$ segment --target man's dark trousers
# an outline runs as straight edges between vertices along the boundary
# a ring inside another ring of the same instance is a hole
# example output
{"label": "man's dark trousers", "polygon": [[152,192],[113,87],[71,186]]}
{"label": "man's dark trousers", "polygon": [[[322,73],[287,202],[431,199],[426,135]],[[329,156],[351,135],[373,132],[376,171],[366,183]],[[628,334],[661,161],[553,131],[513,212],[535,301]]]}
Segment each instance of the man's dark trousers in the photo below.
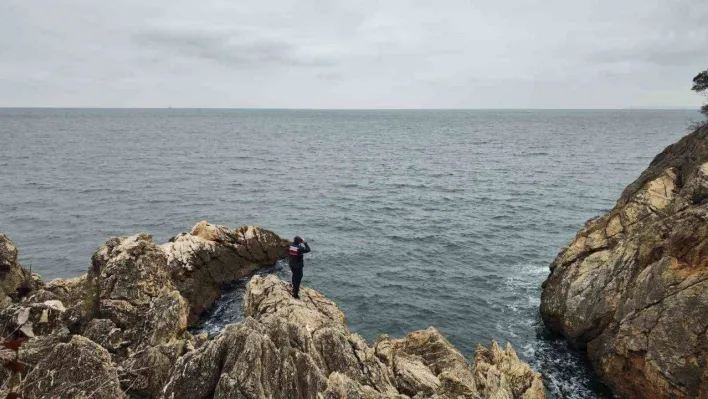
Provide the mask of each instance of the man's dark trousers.
{"label": "man's dark trousers", "polygon": [[301,267],[291,267],[292,274],[293,296],[297,298],[299,295],[299,290],[301,282],[303,275],[303,268]]}

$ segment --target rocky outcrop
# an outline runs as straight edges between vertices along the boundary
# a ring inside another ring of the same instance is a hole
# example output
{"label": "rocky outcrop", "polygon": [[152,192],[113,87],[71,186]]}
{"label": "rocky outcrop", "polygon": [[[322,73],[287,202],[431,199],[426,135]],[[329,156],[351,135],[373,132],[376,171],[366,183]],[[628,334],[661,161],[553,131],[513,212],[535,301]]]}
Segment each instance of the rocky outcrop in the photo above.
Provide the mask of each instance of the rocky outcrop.
{"label": "rocky outcrop", "polygon": [[306,288],[301,289],[301,300],[293,300],[289,285],[272,276],[254,276],[248,285],[244,306],[245,319],[241,324],[229,326],[216,338],[179,359],[162,394],[164,399],[193,398],[342,398],[438,398],[544,398],[541,377],[518,359],[510,345],[503,351],[494,342],[490,350],[480,347],[474,364],[470,365],[459,352],[435,329],[415,332],[399,340],[391,340],[384,335],[372,347],[360,336],[349,331],[344,315],[335,304],[316,291]]}
{"label": "rocky outcrop", "polygon": [[[111,238],[96,251],[92,258],[92,267],[86,275],[70,280],[56,280],[43,284],[16,263],[16,248],[7,238],[1,254],[4,270],[9,270],[0,281],[4,292],[14,292],[25,283],[24,295],[12,294],[3,299],[0,309],[0,333],[5,340],[28,338],[16,354],[19,362],[26,366],[22,385],[12,388],[21,390],[25,397],[82,397],[87,391],[72,391],[65,385],[39,382],[31,388],[26,384],[32,374],[54,373],[67,362],[93,367],[89,361],[93,355],[117,374],[120,390],[135,398],[153,398],[159,395],[176,360],[200,342],[187,331],[190,324],[190,315],[196,316],[209,307],[218,296],[212,296],[209,303],[200,296],[195,310],[188,300],[198,297],[197,291],[206,287],[216,289],[263,266],[271,265],[283,254],[282,249],[287,243],[271,232],[252,226],[230,231],[223,227],[201,222],[194,228],[195,235],[181,234],[175,242],[184,242],[191,238],[200,245],[183,252],[179,245],[156,245],[149,234]],[[93,386],[96,391],[85,397],[116,397],[111,395],[103,396],[105,375],[96,375]],[[223,237],[207,235],[211,229],[228,232],[231,243],[222,243]],[[61,352],[67,358],[61,359],[52,357],[57,348],[75,348]],[[14,376],[4,367],[0,372],[3,381]],[[6,351],[2,354],[3,363],[11,361],[13,354]],[[223,254],[230,250],[241,256],[234,260]],[[196,271],[189,273],[176,271],[178,267]]]}
{"label": "rocky outcrop", "polygon": [[90,340],[79,335],[74,335],[69,342],[56,344],[36,365],[33,370],[28,373],[22,384],[24,388],[23,397],[82,398],[97,398],[106,399],[125,398],[124,394],[120,387],[118,372],[107,350]]}
{"label": "rocky outcrop", "polygon": [[435,329],[415,332],[394,341],[383,335],[371,346],[360,336],[349,331],[345,318],[338,306],[314,290],[303,288],[300,300],[293,300],[289,285],[272,276],[254,276],[249,283],[244,303],[245,321],[228,327],[211,341],[206,335],[192,336],[187,327],[220,295],[223,285],[276,261],[288,244],[273,233],[252,226],[233,230],[201,222],[188,234],[182,233],[163,246],[155,244],[149,234],[111,238],[94,253],[89,273],[76,279],[37,283],[23,296],[7,296],[0,308],[0,333],[6,342],[0,356],[0,398],[13,393],[25,398],[252,398],[375,399],[544,398],[541,377],[518,359],[510,345],[504,351],[493,342],[491,349],[480,347],[472,365]]}
{"label": "rocky outcrop", "polygon": [[252,226],[246,226],[233,230],[203,221],[195,225],[191,233],[183,233],[175,237],[161,247],[167,255],[167,265],[173,280],[182,294],[191,304],[190,323],[194,323],[202,312],[221,296],[224,285],[240,278],[247,276],[266,264],[271,264],[286,254],[288,243],[269,231]]}
{"label": "rocky outcrop", "polygon": [[567,248],[562,250],[551,265],[551,274],[543,285],[541,312],[547,326],[562,334],[577,346],[585,348],[597,372],[616,393],[625,398],[708,398],[708,128],[702,128],[685,137],[659,154],[637,180],[626,188],[614,208],[606,214],[587,223]]}
{"label": "rocky outcrop", "polygon": [[155,397],[164,384],[164,380],[171,366],[184,351],[186,343],[189,339],[187,319],[190,307],[171,280],[167,267],[167,255],[152,240],[148,234],[139,234],[135,236],[109,239],[94,255],[84,288],[84,303],[80,304],[86,313],[80,319],[89,321],[80,324],[79,333],[104,345],[112,354],[116,362],[121,365],[121,380],[126,381],[127,390],[132,396],[145,397]]}
{"label": "rocky outcrop", "polygon": [[17,262],[18,252],[16,247],[12,241],[4,234],[0,232],[0,304],[6,304],[13,300],[17,300],[29,294],[40,286],[41,282]]}

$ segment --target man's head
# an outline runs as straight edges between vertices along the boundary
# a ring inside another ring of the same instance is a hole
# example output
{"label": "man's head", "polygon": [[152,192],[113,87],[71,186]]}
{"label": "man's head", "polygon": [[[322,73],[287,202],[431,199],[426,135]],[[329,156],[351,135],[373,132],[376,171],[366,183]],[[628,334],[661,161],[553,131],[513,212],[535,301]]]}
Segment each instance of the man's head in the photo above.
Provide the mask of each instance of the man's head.
{"label": "man's head", "polygon": [[295,236],[293,240],[293,243],[297,245],[301,244],[303,241],[303,239],[301,237],[297,236]]}

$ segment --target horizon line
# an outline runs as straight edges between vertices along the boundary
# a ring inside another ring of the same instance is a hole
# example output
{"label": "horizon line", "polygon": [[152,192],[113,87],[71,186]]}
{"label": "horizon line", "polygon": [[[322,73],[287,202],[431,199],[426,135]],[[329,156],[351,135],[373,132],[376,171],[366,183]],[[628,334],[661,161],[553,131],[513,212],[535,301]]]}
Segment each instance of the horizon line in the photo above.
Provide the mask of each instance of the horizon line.
{"label": "horizon line", "polygon": [[693,106],[659,107],[628,107],[606,108],[312,108],[272,107],[177,107],[170,106],[162,107],[103,107],[99,106],[87,107],[81,107],[71,106],[67,107],[45,106],[0,106],[0,110],[40,109],[53,110],[127,110],[200,110],[273,110],[296,111],[502,111],[506,110],[513,111],[531,111],[554,110],[574,111],[595,110],[688,110],[700,111]]}

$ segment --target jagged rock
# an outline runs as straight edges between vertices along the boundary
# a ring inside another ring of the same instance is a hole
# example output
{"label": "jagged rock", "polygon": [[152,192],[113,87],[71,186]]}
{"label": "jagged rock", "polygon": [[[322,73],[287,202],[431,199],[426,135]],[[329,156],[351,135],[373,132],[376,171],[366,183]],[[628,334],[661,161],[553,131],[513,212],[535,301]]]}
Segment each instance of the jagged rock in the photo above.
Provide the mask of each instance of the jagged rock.
{"label": "jagged rock", "polygon": [[[156,245],[148,234],[111,238],[95,252],[89,274],[70,280],[57,279],[45,284],[18,265],[16,248],[4,235],[0,234],[0,305],[0,330],[6,338],[31,337],[22,346],[18,360],[28,368],[23,374],[41,374],[51,371],[47,355],[74,336],[106,349],[110,355],[108,362],[118,374],[122,388],[133,398],[157,398],[178,358],[184,354],[207,345],[207,337],[194,338],[187,330],[191,306],[178,289],[182,288],[185,295],[195,301],[194,315],[209,307],[221,292],[221,286],[254,271],[263,265],[272,264],[282,254],[287,243],[269,231],[254,227],[245,227],[234,230],[201,222],[194,229],[192,234],[179,236],[171,243],[162,247]],[[218,283],[218,294],[200,297],[201,289]],[[4,361],[15,354],[3,350],[0,356]],[[4,368],[0,370],[0,379],[10,378],[10,374]],[[100,378],[101,369],[96,369],[96,377]],[[85,367],[80,359],[77,367]],[[27,390],[25,395],[35,394]]]}
{"label": "jagged rock", "polygon": [[44,302],[28,303],[14,303],[0,310],[0,336],[9,339],[24,337],[33,337],[41,335],[56,335],[67,336],[69,331],[64,322],[64,314],[66,310],[61,302],[56,300],[48,300]]}
{"label": "jagged rock", "polygon": [[401,339],[390,341],[385,337],[376,343],[376,353],[383,359],[392,359],[397,386],[402,392],[412,396],[422,393],[424,398],[434,392],[438,398],[478,397],[513,398],[544,398],[544,393],[541,375],[535,372],[525,363],[519,359],[509,343],[506,350],[501,350],[495,341],[490,350],[481,345],[477,347],[474,364],[470,366],[461,353],[433,327],[426,330],[413,332]]}
{"label": "jagged rock", "polygon": [[55,298],[62,301],[68,308],[83,300],[84,286],[87,282],[87,275],[85,274],[75,278],[66,280],[64,279],[55,279],[48,282],[41,288]]}
{"label": "jagged rock", "polygon": [[541,312],[546,325],[565,336],[575,345],[586,348],[597,372],[616,393],[627,398],[708,397],[708,242],[708,128],[702,128],[688,135],[659,154],[637,180],[626,188],[614,208],[606,214],[587,223],[567,248],[561,251],[551,266],[551,274],[543,285]]}
{"label": "jagged rock", "polygon": [[[359,336],[350,332],[344,316],[337,306],[321,294],[308,288],[300,289],[301,300],[293,300],[289,285],[272,276],[254,276],[248,285],[244,303],[245,320],[241,324],[229,326],[213,340],[179,359],[162,394],[165,399],[204,397],[225,398],[377,398],[435,398],[439,399],[493,397],[526,398],[544,398],[540,376],[520,362],[511,348],[476,369],[468,364],[462,355],[435,329],[417,332],[399,340],[379,339],[373,349]],[[481,376],[496,375],[503,382],[487,388],[488,396],[479,396],[474,377],[475,371]],[[498,396],[508,393],[512,396]]]}
{"label": "jagged rock", "polygon": [[[186,330],[192,320],[218,298],[224,285],[274,261],[284,253],[286,242],[269,232],[252,226],[232,230],[202,222],[189,234],[178,235],[168,244],[158,247],[147,234],[110,239],[95,252],[89,274],[72,280],[57,280],[33,286],[27,297],[5,298],[0,317],[4,337],[29,336],[16,356],[25,367],[21,384],[2,367],[0,380],[14,380],[0,388],[0,398],[10,389],[26,398],[63,397],[90,398],[299,398],[318,399],[361,398],[378,399],[543,398],[539,377],[518,360],[510,346],[505,353],[493,345],[491,354],[471,367],[461,354],[435,329],[412,333],[400,340],[379,339],[371,348],[362,337],[349,331],[345,318],[338,306],[314,290],[302,288],[300,300],[294,300],[289,285],[272,276],[251,278],[244,300],[245,321],[228,327],[211,342],[206,335],[194,337]],[[1,349],[0,358],[3,363],[15,358],[12,349]],[[11,278],[4,280],[0,277],[0,283],[12,284]]]}
{"label": "jagged rock", "polygon": [[121,348],[123,335],[121,329],[116,327],[115,323],[108,319],[93,319],[87,323],[82,333],[86,337],[97,343],[111,352],[116,352]]}
{"label": "jagged rock", "polygon": [[168,258],[168,266],[173,280],[184,297],[189,301],[191,309],[189,320],[191,326],[197,321],[199,316],[221,296],[225,285],[250,274],[266,265],[271,265],[286,254],[288,242],[281,239],[275,234],[267,230],[254,226],[246,226],[233,230],[203,221],[195,225],[191,233],[183,233],[175,237],[162,247]]}
{"label": "jagged rock", "polygon": [[368,386],[363,386],[342,373],[334,372],[329,377],[327,383],[327,387],[324,393],[317,396],[326,399],[405,399],[409,396],[388,393],[388,394],[381,393]]}
{"label": "jagged rock", "polygon": [[411,396],[419,394],[426,396],[430,396],[437,392],[441,384],[440,380],[435,373],[433,373],[429,367],[424,364],[424,360],[418,356],[408,354],[401,350],[397,350],[393,343],[389,340],[388,336],[380,336],[374,346],[375,354],[386,366],[392,370],[396,387],[402,393]]}
{"label": "jagged rock", "polygon": [[[170,277],[165,254],[146,233],[128,237],[112,238],[99,248],[92,258],[92,267],[83,288],[84,306],[88,313],[84,316],[91,319],[80,332],[100,340],[113,354],[116,362],[121,364],[121,380],[126,390],[136,397],[155,397],[160,391],[173,364],[182,353],[189,336],[187,329],[188,304],[177,290]],[[98,337],[99,331],[109,329],[109,335],[102,339]],[[109,320],[113,325],[103,322],[98,325],[98,319]]]}
{"label": "jagged rock", "polygon": [[483,397],[516,398],[522,398],[527,399],[544,397],[544,389],[541,375],[535,372],[525,363],[521,362],[513,348],[507,343],[506,349],[501,349],[497,343],[493,342],[490,350],[481,345],[476,348],[474,367],[474,374],[478,390]]}
{"label": "jagged rock", "polygon": [[406,354],[418,357],[436,376],[440,376],[444,374],[448,381],[454,381],[459,387],[456,391],[467,393],[471,395],[476,392],[473,374],[468,363],[462,354],[434,328],[410,333],[402,339],[391,342],[396,350]]}
{"label": "jagged rock", "polygon": [[0,308],[12,301],[16,301],[36,290],[42,284],[30,272],[22,267],[17,261],[18,253],[17,249],[13,242],[4,234],[0,232]]}
{"label": "jagged rock", "polygon": [[76,335],[67,343],[58,343],[51,349],[45,349],[49,353],[35,365],[34,369],[42,372],[29,372],[21,384],[22,397],[27,399],[42,398],[116,399],[126,397],[121,390],[117,371],[111,360],[110,354],[103,348],[89,339]]}

